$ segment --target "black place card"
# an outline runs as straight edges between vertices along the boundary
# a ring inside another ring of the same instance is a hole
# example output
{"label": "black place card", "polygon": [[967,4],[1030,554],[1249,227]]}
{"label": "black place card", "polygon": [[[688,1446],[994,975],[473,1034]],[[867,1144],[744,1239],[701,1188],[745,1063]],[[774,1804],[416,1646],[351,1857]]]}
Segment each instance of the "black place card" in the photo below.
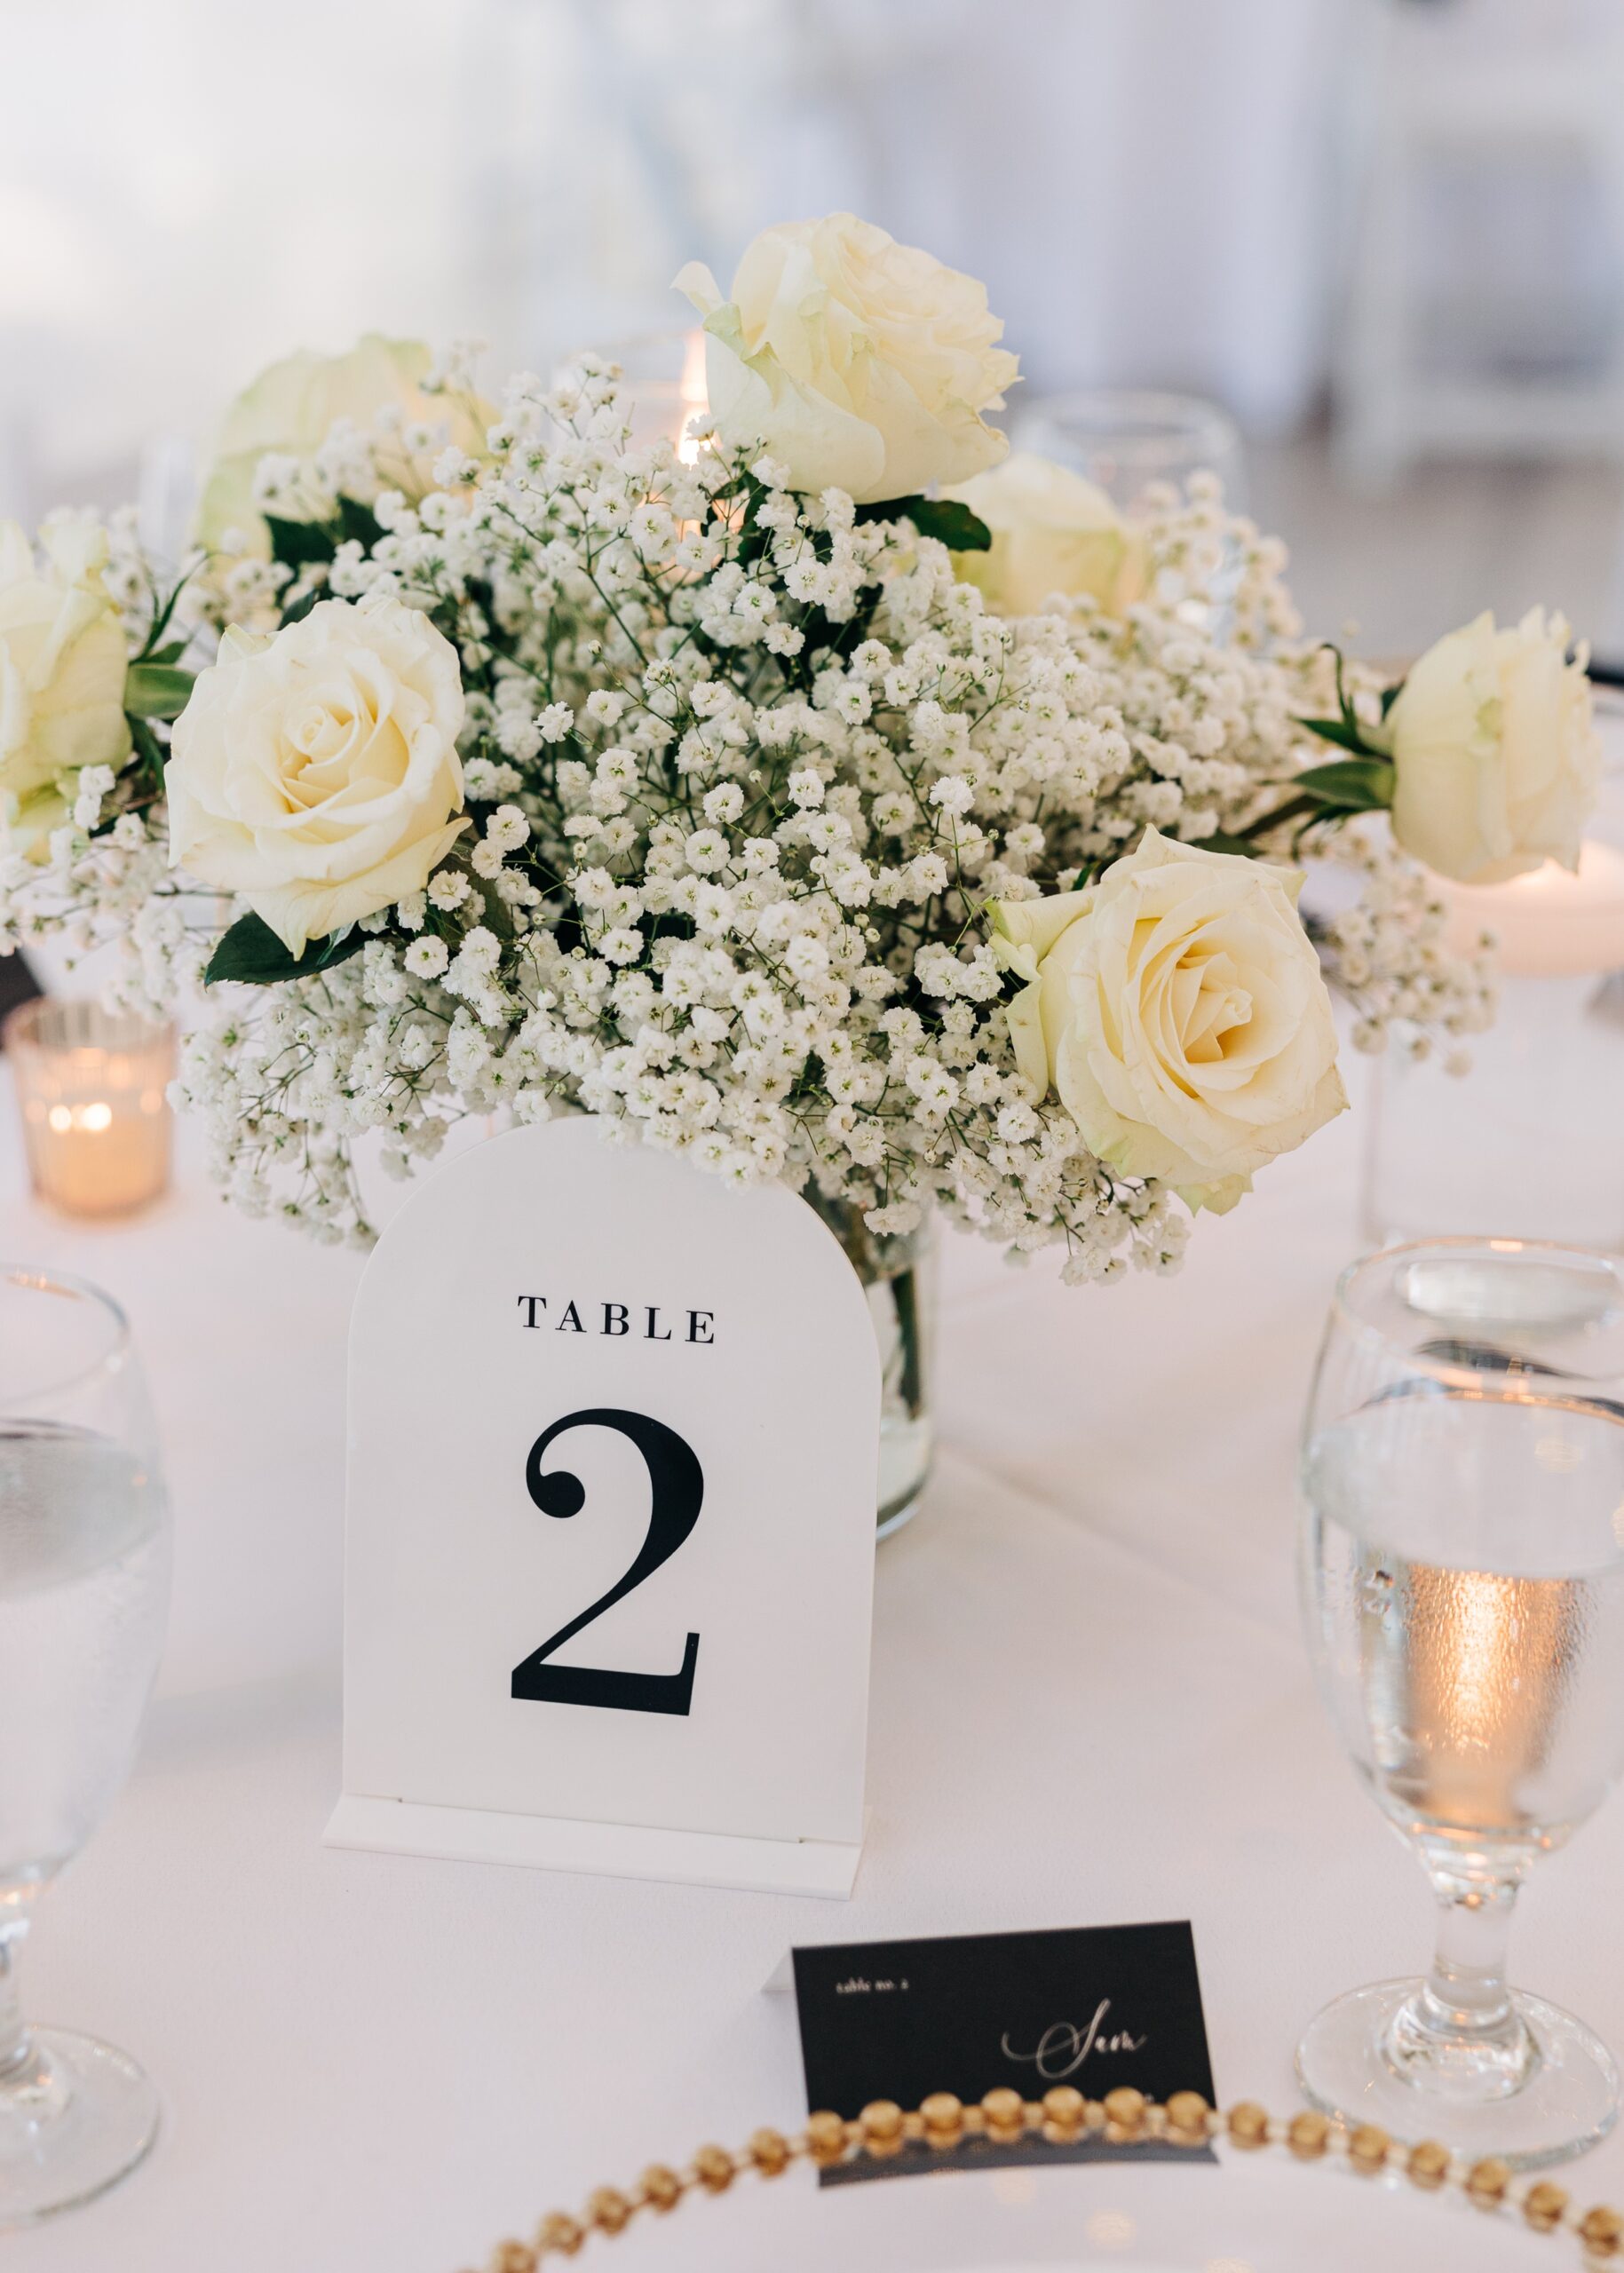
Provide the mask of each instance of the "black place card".
{"label": "black place card", "polygon": [[[1187,2088],[1215,2097],[1192,1928],[1187,1921],[796,1948],[793,1959],[809,2110],[831,2109],[850,2119],[875,2098],[914,2107],[930,2092],[950,2091],[969,2103],[996,2086],[1011,2086],[1030,2101],[1064,2082],[1098,2100],[1119,2085],[1131,2085],[1159,2101]],[[1148,2157],[1211,2161],[1211,2153],[1160,2142],[1115,2148],[1097,2138],[1064,2149],[1034,2142],[1006,2148],[976,2138],[948,2155],[919,2145],[883,2162],[864,2158],[822,2173],[825,2185],[951,2167]]]}
{"label": "black place card", "polygon": [[41,995],[42,990],[21,952],[14,952],[0,958],[0,1021],[14,1009]]}

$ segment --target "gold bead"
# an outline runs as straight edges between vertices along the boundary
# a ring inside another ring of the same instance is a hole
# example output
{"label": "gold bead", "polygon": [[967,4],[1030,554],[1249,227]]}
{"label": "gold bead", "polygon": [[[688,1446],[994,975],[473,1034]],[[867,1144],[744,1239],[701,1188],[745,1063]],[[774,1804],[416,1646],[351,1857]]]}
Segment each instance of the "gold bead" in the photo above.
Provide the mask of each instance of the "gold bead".
{"label": "gold bead", "polygon": [[538,2263],[537,2252],[532,2247],[517,2240],[509,2239],[497,2244],[488,2261],[488,2273],[535,2273]]}
{"label": "gold bead", "polygon": [[1624,2216],[1607,2206],[1597,2206],[1585,2214],[1577,2229],[1588,2256],[1595,2262],[1611,2262],[1624,2254]]}
{"label": "gold bead", "polygon": [[1230,2139],[1236,2147],[1248,2150],[1261,2148],[1267,2144],[1270,2132],[1270,2119],[1266,2111],[1256,2102],[1246,2102],[1236,2104],[1228,2113],[1227,2126]]}
{"label": "gold bead", "polygon": [[1015,2143],[1023,2134],[1026,2118],[1026,2104],[1020,2094],[1007,2087],[996,2087],[984,2095],[980,2103],[987,2136],[996,2143]]}
{"label": "gold bead", "polygon": [[538,2254],[545,2256],[549,2252],[573,2257],[580,2249],[585,2237],[585,2229],[577,2220],[566,2214],[556,2213],[545,2218],[537,2233],[535,2245]]}
{"label": "gold bead", "polygon": [[1331,2128],[1328,2118],[1316,2111],[1305,2111],[1294,2117],[1287,2126],[1287,2142],[1293,2154],[1303,2159],[1311,2160],[1324,2155],[1327,2148]]}
{"label": "gold bead", "polygon": [[1168,2136],[1179,2145],[1201,2144],[1207,2139],[1210,2111],[1203,2096],[1194,2092],[1177,2092],[1167,2101],[1165,2113]]}
{"label": "gold bead", "polygon": [[748,2150],[752,2164],[757,2171],[767,2176],[776,2175],[785,2168],[790,2159],[789,2143],[781,2133],[770,2127],[763,2127],[751,2136]]}
{"label": "gold bead", "polygon": [[1105,2095],[1104,2106],[1109,2131],[1121,2138],[1134,2138],[1144,2127],[1147,2103],[1143,2094],[1129,2087],[1119,2087]]}
{"label": "gold bead", "polygon": [[1409,2151],[1406,2167],[1411,2180],[1424,2190],[1434,2190],[1442,2186],[1448,2175],[1452,2158],[1449,2149],[1435,2141],[1422,2141]]}
{"label": "gold bead", "polygon": [[596,2190],[588,2199],[586,2216],[590,2223],[606,2234],[617,2234],[622,2230],[632,2216],[633,2206],[630,2198],[617,2188],[606,2186]]}
{"label": "gold bead", "polygon": [[864,2144],[870,2156],[878,2158],[889,2158],[899,2152],[904,2142],[904,2111],[893,2101],[881,2100],[870,2103],[864,2107],[859,2119]]}
{"label": "gold bead", "polygon": [[1559,2226],[1567,2210],[1570,2198],[1566,2191],[1550,2181],[1541,2181],[1532,2186],[1524,2198],[1522,2208],[1525,2222],[1536,2230],[1548,2233]]}
{"label": "gold bead", "polygon": [[820,2111],[810,2115],[806,2127],[808,2149],[813,2161],[821,2167],[841,2161],[847,2145],[845,2124],[839,2115],[829,2111]]}
{"label": "gold bead", "polygon": [[1367,2124],[1356,2127],[1350,2139],[1348,2148],[1349,2160],[1355,2170],[1365,2174],[1376,2174],[1383,2168],[1391,2148],[1391,2142],[1388,2134],[1378,2126]]}
{"label": "gold bead", "polygon": [[1509,2164],[1500,2158],[1487,2157],[1476,2162],[1468,2173],[1464,2184],[1469,2197],[1480,2207],[1494,2209],[1504,2200],[1512,2174]]}
{"label": "gold bead", "polygon": [[1042,2104],[1044,2133],[1052,2143],[1066,2143],[1074,2139],[1086,2123],[1088,2109],[1085,2096],[1071,2086],[1056,2086],[1045,2093]]}
{"label": "gold bead", "polygon": [[735,2174],[734,2159],[725,2150],[716,2144],[708,2144],[699,2149],[693,2158],[693,2172],[700,2183],[712,2193],[720,2193],[729,2187]]}
{"label": "gold bead", "polygon": [[646,2169],[639,2182],[638,2190],[641,2199],[657,2212],[663,2214],[672,2209],[680,2199],[684,2190],[682,2180],[675,2171],[666,2166],[654,2165]]}
{"label": "gold bead", "polygon": [[920,2108],[927,2142],[934,2148],[947,2148],[955,2144],[963,2133],[964,2111],[961,2100],[954,2094],[938,2093],[926,2096]]}

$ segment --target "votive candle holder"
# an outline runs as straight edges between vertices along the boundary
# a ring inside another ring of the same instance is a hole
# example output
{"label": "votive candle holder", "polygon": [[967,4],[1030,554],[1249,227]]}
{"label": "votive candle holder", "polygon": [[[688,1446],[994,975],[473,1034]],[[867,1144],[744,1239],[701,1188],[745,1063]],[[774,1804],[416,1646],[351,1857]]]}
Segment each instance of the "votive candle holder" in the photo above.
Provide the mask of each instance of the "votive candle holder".
{"label": "votive candle holder", "polygon": [[38,1197],[75,1216],[104,1216],[132,1212],[161,1196],[170,1181],[172,1119],[166,1094],[176,1060],[174,1027],[105,1009],[94,1001],[59,1001],[44,998],[20,1006],[5,1021],[4,1040],[13,1075],[32,1185]]}

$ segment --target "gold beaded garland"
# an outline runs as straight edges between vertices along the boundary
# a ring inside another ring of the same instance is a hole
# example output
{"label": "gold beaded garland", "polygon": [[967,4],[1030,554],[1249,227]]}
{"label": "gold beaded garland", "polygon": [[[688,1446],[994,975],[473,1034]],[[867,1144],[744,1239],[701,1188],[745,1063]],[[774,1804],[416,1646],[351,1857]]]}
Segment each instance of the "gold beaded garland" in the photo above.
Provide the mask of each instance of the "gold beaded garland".
{"label": "gold beaded garland", "polygon": [[1596,2262],[1611,2262],[1624,2255],[1624,2217],[1616,2210],[1604,2206],[1599,2206],[1588,2212],[1580,2222],[1578,2230],[1589,2257]]}
{"label": "gold beaded garland", "polygon": [[1071,2086],[1051,2087],[1043,2095],[1042,2134],[1050,2144],[1062,2145],[1074,2143],[1088,2122],[1088,2103],[1083,2095]]}
{"label": "gold beaded garland", "polygon": [[1211,2111],[1201,2094],[1192,2092],[1179,2092],[1171,2095],[1166,2103],[1168,2136],[1181,2144],[1203,2143],[1208,2135]]}
{"label": "gold beaded garland", "polygon": [[667,2213],[676,2206],[683,2192],[683,2182],[676,2172],[664,2165],[651,2165],[643,2174],[638,2184],[639,2198],[660,2214]]}
{"label": "gold beaded garland", "polygon": [[1350,2163],[1357,2171],[1367,2174],[1378,2174],[1385,2166],[1392,2144],[1388,2134],[1376,2125],[1366,2124],[1357,2127],[1349,2138],[1348,2153]]}
{"label": "gold beaded garland", "polygon": [[1120,2087],[1106,2095],[1104,2104],[1106,2119],[1106,2137],[1114,2142],[1125,2142],[1138,2137],[1145,2127],[1147,2103],[1143,2094],[1129,2087]]}
{"label": "gold beaded garland", "polygon": [[1265,2110],[1256,2102],[1242,2102],[1231,2111],[1228,2119],[1229,2135],[1236,2146],[1248,2150],[1261,2148],[1268,2143],[1270,2134],[1270,2119]]}
{"label": "gold beaded garland", "polygon": [[819,2111],[809,2118],[805,2136],[811,2158],[820,2166],[838,2161],[844,2157],[846,2147],[846,2127],[843,2119],[828,2111]]}
{"label": "gold beaded garland", "polygon": [[[667,2214],[694,2186],[719,2195],[741,2170],[772,2178],[799,2160],[822,2167],[851,2158],[892,2157],[912,2141],[943,2150],[972,2135],[1010,2145],[1029,2136],[1063,2146],[1087,2135],[1125,2142],[1154,2138],[1195,2147],[1221,2134],[1237,2149],[1254,2150],[1279,2140],[1301,2159],[1319,2161],[1339,2149],[1351,2169],[1370,2175],[1395,2163],[1394,2142],[1376,2125],[1343,2126],[1313,2111],[1301,2111],[1279,2128],[1257,2102],[1242,2102],[1220,2113],[1198,2093],[1176,2093],[1161,2105],[1127,2087],[1112,2091],[1102,2104],[1061,2085],[1034,2103],[1002,2087],[968,2107],[951,2093],[932,2094],[912,2113],[890,2100],[870,2103],[853,2121],[828,2111],[814,2112],[798,2135],[762,2128],[737,2157],[717,2144],[701,2147],[685,2175],[664,2165],[651,2165],[630,2193],[605,2186],[590,2196],[582,2219],[555,2212],[543,2221],[532,2244],[503,2240],[487,2261],[487,2273],[544,2273],[545,2261],[577,2255],[590,2232],[618,2235],[644,2207]],[[1486,2214],[1513,2206],[1531,2229],[1546,2234],[1568,2226],[1581,2245],[1588,2268],[1624,2262],[1624,2214],[1603,2204],[1573,2217],[1565,2190],[1542,2178],[1517,2191],[1509,2165],[1488,2157],[1459,2172],[1448,2147],[1425,2140],[1396,2154],[1412,2184],[1430,2192],[1454,2182]]]}
{"label": "gold beaded garland", "polygon": [[1549,2181],[1540,2181],[1531,2187],[1523,2202],[1523,2214],[1527,2223],[1538,2231],[1551,2231],[1560,2224],[1568,2208],[1570,2198],[1565,2190]]}
{"label": "gold beaded garland", "polygon": [[578,2252],[584,2238],[584,2229],[576,2220],[566,2214],[555,2213],[543,2221],[536,2237],[536,2253],[541,2258],[548,2254],[574,2255]]}
{"label": "gold beaded garland", "polygon": [[757,2131],[750,2140],[749,2152],[752,2165],[765,2176],[776,2175],[785,2167],[790,2157],[790,2144],[781,2133],[773,2128],[764,2127]]}
{"label": "gold beaded garland", "polygon": [[986,2136],[996,2144],[1012,2144],[1021,2137],[1026,2122],[1026,2104],[1019,2094],[1010,2087],[996,2087],[985,2095],[980,2103],[980,2111],[984,2119]]}
{"label": "gold beaded garland", "polygon": [[928,2095],[922,2103],[920,2111],[925,2139],[933,2147],[948,2148],[957,2143],[963,2128],[964,2109],[955,2094],[939,2093]]}
{"label": "gold beaded garland", "polygon": [[724,2149],[713,2143],[699,2148],[693,2158],[693,2173],[701,2185],[710,2191],[718,2193],[728,2189],[735,2174],[734,2158]]}
{"label": "gold beaded garland", "polygon": [[1492,2157],[1480,2159],[1469,2171],[1465,2183],[1468,2195],[1480,2207],[1497,2208],[1507,2194],[1511,2176],[1509,2166],[1502,2159]]}
{"label": "gold beaded garland", "polygon": [[1449,2174],[1452,2158],[1449,2150],[1436,2141],[1422,2141],[1411,2149],[1406,2167],[1412,2181],[1425,2190],[1436,2190],[1443,2185]]}
{"label": "gold beaded garland", "polygon": [[1321,2113],[1311,2111],[1300,2113],[1292,2119],[1287,2129],[1287,2141],[1293,2154],[1303,2160],[1315,2159],[1325,2154],[1328,2146],[1331,2129],[1329,2119]]}

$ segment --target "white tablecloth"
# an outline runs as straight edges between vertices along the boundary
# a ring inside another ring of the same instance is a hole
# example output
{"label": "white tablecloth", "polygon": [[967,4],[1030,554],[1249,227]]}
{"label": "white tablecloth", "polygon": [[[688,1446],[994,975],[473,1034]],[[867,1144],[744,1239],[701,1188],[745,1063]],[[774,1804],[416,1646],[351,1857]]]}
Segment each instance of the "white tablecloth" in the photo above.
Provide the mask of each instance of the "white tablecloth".
{"label": "white tablecloth", "polygon": [[[150,2163],[100,2203],[5,2244],[20,2272],[449,2273],[592,2185],[803,2112],[792,2006],[761,1990],[790,1942],[1184,1916],[1193,1918],[1220,2094],[1291,2104],[1291,2052],[1302,2022],[1338,1990],[1425,1965],[1432,1922],[1423,1880],[1358,1788],[1313,1696],[1293,1602],[1293,1441],[1330,1279],[1356,1245],[1357,1111],[1271,1171],[1234,1216],[1200,1227],[1181,1279],[1068,1291],[1044,1268],[1012,1273],[991,1248],[955,1242],[948,1256],[941,1355],[942,1461],[925,1512],[879,1556],[869,1787],[873,1820],[854,1897],[845,1905],[327,1850],[320,1834],[338,1786],[341,1456],[345,1317],[360,1261],[232,1217],[191,1173],[162,1208],[127,1226],[85,1230],[39,1211],[24,1195],[10,1097],[0,1093],[0,1252],[86,1272],[124,1299],[142,1341],[162,1414],[178,1535],[171,1644],[135,1778],[99,1835],[39,1910],[24,1969],[30,2009],[128,2046],[160,2081],[166,2127]],[[1535,1874],[1513,1946],[1517,1976],[1624,2043],[1624,1978],[1613,1955],[1624,1878],[1624,1803]],[[756,2211],[685,2209],[654,2246],[622,2241],[605,2258],[692,2273],[721,2266],[722,2221]],[[1395,2204],[1389,2273],[1438,2263],[1435,2228]],[[1572,2182],[1586,2198],[1624,2198],[1624,2142],[1593,2154]],[[1123,2184],[1192,2187],[1192,2178],[1141,2171]],[[929,2216],[948,2218],[952,2188],[929,2189]]]}

